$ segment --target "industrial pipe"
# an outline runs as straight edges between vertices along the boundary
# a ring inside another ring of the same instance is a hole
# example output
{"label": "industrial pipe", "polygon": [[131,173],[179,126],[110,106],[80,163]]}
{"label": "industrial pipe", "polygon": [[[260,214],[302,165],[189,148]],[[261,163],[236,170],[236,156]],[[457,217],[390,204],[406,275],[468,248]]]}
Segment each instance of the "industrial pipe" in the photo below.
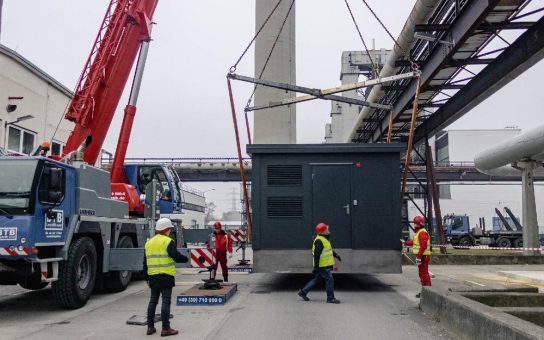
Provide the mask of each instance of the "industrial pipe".
{"label": "industrial pipe", "polygon": [[[481,172],[491,174],[489,172],[493,170],[508,174],[511,171],[508,169],[516,170],[508,166],[519,161],[528,160],[539,162],[544,161],[544,125],[542,125],[510,139],[506,141],[479,153],[474,157],[475,167]],[[519,170],[517,170],[519,175]]]}
{"label": "industrial pipe", "polygon": [[[380,77],[392,76],[397,73],[395,63],[397,59],[405,56],[405,53],[409,51],[416,38],[414,38],[414,27],[418,24],[425,24],[434,12],[436,8],[441,2],[440,0],[418,0],[414,6],[397,40],[398,45],[394,44],[393,50],[380,73]],[[365,106],[361,111],[346,142],[349,143],[355,138],[358,129],[364,119],[370,115],[371,108]],[[373,87],[367,99],[368,102],[375,103],[384,95],[380,85]]]}

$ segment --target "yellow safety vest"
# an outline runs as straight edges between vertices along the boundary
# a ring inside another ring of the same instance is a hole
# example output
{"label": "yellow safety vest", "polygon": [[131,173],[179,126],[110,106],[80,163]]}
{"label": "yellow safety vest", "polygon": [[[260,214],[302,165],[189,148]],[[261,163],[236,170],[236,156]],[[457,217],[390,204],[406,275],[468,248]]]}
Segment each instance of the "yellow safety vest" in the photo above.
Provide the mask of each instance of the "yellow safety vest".
{"label": "yellow safety vest", "polygon": [[169,255],[167,251],[168,246],[173,240],[169,237],[161,234],[157,234],[145,243],[145,249],[146,262],[148,269],[148,275],[166,274],[174,276],[176,272],[175,263],[173,259]]}
{"label": "yellow safety vest", "polygon": [[[428,233],[426,229],[422,228],[418,230],[414,236],[413,243],[413,247],[412,252],[417,255],[419,252],[421,246],[420,243],[419,238],[419,234],[423,232]],[[424,250],[423,255],[431,255],[430,244],[430,236],[428,235],[429,237],[428,236],[425,252]]]}
{"label": "yellow safety vest", "polygon": [[[333,250],[330,241],[326,238],[320,235],[317,235],[314,240],[314,242],[312,248],[312,255],[316,254],[315,253],[315,241],[319,239],[322,243],[324,248],[323,249],[320,256],[319,263],[319,268],[325,267],[334,266],[335,262],[335,260],[333,256]],[[315,268],[315,262],[313,265],[314,265]]]}

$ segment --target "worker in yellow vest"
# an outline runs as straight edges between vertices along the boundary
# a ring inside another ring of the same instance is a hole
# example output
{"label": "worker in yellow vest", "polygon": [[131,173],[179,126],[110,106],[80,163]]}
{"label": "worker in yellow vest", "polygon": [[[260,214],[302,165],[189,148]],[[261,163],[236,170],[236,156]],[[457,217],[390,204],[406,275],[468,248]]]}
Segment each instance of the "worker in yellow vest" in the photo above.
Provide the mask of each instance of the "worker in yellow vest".
{"label": "worker in yellow vest", "polygon": [[316,286],[321,280],[325,280],[326,284],[327,303],[339,304],[340,302],[334,295],[334,281],[332,271],[335,264],[335,258],[341,261],[340,256],[333,251],[332,246],[329,240],[330,233],[328,224],[322,223],[318,223],[315,229],[316,235],[314,239],[312,248],[313,262],[314,271],[313,269],[314,278],[305,285],[305,287],[298,291],[298,295],[305,301],[310,301],[307,296],[308,292]]}
{"label": "worker in yellow vest", "polygon": [[[431,279],[428,268],[430,261],[431,250],[430,249],[430,236],[424,225],[424,218],[421,216],[415,216],[413,220],[415,234],[413,240],[404,241],[404,246],[412,246],[412,251],[415,255],[420,279],[422,286],[431,286]],[[422,295],[419,293],[415,296],[418,298]]]}
{"label": "worker in yellow vest", "polygon": [[144,277],[151,291],[150,299],[147,311],[147,335],[155,334],[154,320],[156,308],[160,295],[162,295],[162,304],[161,311],[162,329],[161,336],[167,336],[179,334],[177,330],[171,328],[169,320],[172,290],[175,285],[175,272],[176,274],[175,262],[183,263],[188,262],[188,258],[178,252],[174,240],[168,236],[174,227],[171,221],[166,218],[162,218],[157,221],[155,228],[156,233],[155,236],[148,240],[145,245],[144,266]]}

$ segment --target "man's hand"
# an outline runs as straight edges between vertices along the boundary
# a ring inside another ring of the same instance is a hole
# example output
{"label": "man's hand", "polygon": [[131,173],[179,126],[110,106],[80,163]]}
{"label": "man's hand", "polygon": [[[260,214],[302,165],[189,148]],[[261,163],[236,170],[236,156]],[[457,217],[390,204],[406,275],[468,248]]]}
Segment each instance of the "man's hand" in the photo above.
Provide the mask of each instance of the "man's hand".
{"label": "man's hand", "polygon": [[419,255],[417,258],[416,256],[416,265],[419,266],[422,264],[422,259]]}
{"label": "man's hand", "polygon": [[147,280],[145,281],[147,286],[149,287],[149,280]]}

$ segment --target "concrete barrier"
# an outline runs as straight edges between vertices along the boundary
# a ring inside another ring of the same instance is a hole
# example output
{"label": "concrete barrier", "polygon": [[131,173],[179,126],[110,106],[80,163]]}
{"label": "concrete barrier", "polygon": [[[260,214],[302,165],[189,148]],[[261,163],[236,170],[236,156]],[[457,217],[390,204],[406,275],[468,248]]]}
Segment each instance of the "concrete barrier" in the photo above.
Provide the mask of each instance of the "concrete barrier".
{"label": "concrete barrier", "polygon": [[495,339],[499,340],[504,339],[544,339],[544,328],[506,313],[500,309],[490,307],[467,298],[456,292],[445,292],[433,287],[424,287],[422,293],[420,305],[421,309],[433,319],[439,322],[443,326],[463,339]]}

